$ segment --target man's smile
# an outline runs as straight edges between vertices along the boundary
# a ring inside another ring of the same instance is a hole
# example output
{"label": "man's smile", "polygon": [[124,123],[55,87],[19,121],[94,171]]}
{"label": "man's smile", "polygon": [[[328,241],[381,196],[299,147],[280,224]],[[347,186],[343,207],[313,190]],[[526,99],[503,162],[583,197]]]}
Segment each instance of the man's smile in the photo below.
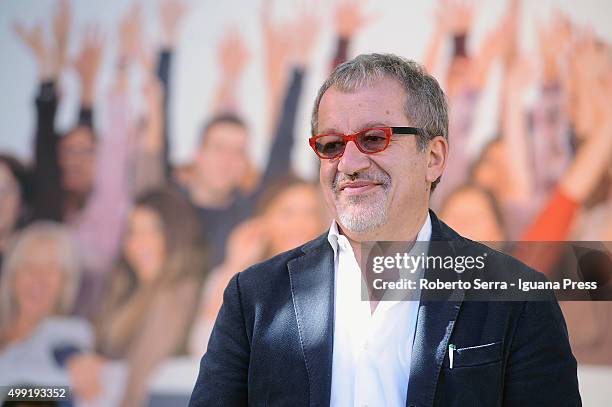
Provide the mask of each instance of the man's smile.
{"label": "man's smile", "polygon": [[344,182],[339,185],[338,192],[340,192],[344,195],[356,195],[366,193],[372,190],[381,185],[382,184],[370,181],[354,181],[350,182]]}

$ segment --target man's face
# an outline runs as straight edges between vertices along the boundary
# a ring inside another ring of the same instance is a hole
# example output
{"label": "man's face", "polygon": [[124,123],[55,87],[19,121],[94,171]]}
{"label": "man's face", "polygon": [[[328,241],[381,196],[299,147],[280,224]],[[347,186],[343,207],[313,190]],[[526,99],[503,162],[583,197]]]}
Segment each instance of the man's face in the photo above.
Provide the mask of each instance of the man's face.
{"label": "man's face", "polygon": [[247,164],[247,157],[246,150],[248,137],[244,127],[231,123],[218,123],[209,129],[197,154],[195,164],[196,178],[206,183],[207,187],[212,189],[216,193],[225,195],[231,193],[237,188],[245,175]]}
{"label": "man's face", "polygon": [[89,129],[81,126],[61,139],[59,146],[59,161],[62,173],[62,183],[63,187],[66,191],[80,193],[86,193],[90,191],[93,185],[95,157],[95,143],[93,135]]}
{"label": "man's face", "polygon": [[[321,159],[320,178],[326,202],[343,230],[359,234],[374,232],[382,232],[392,237],[395,229],[419,217],[428,206],[427,154],[418,151],[416,136],[394,135],[387,149],[379,153],[367,155],[360,152],[353,142],[349,142],[342,157],[330,160]],[[412,126],[403,112],[407,94],[399,83],[392,79],[383,79],[372,85],[347,94],[333,87],[326,91],[320,102],[317,133],[335,133],[352,134],[368,127],[387,126]]]}

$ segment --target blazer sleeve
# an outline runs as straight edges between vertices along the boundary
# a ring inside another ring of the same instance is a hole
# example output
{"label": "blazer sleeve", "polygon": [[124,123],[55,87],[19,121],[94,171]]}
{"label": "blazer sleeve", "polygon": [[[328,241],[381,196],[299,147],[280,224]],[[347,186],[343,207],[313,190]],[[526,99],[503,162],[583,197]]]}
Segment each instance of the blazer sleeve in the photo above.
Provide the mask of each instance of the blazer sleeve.
{"label": "blazer sleeve", "polygon": [[578,387],[577,372],[577,364],[570,347],[566,326],[559,305],[551,292],[550,301],[530,301],[526,302],[516,328],[505,373],[504,406],[582,406]]}
{"label": "blazer sleeve", "polygon": [[247,384],[250,354],[250,342],[247,332],[241,300],[239,281],[240,272],[232,278],[224,292],[223,303],[216,320],[209,342],[207,350],[201,361],[199,374],[189,403],[189,407],[208,406],[246,406],[248,402],[248,388]]}

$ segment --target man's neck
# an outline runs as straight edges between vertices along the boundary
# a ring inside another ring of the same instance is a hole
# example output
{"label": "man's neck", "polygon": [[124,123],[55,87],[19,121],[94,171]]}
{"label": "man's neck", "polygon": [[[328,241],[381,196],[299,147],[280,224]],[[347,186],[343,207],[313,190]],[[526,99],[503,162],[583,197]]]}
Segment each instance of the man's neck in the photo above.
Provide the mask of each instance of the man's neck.
{"label": "man's neck", "polygon": [[224,209],[231,205],[233,201],[233,197],[231,194],[217,193],[206,185],[193,181],[188,187],[189,196],[192,203],[199,207],[213,209]]}
{"label": "man's neck", "polygon": [[393,225],[387,224],[380,228],[362,233],[357,233],[344,229],[339,225],[339,232],[347,237],[354,253],[359,253],[362,242],[385,241],[394,241],[411,242],[415,241],[419,232],[423,226],[427,218],[429,212],[426,210],[412,221],[397,225]]}

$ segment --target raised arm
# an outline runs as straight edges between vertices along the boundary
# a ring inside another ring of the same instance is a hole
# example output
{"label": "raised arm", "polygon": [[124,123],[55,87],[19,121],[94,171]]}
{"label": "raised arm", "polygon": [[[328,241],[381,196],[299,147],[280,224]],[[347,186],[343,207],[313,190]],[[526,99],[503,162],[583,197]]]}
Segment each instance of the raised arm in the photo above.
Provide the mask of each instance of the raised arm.
{"label": "raised arm", "polygon": [[423,59],[423,63],[427,71],[432,74],[436,72],[446,37],[450,26],[448,4],[448,0],[442,0],[438,2],[434,17],[435,21],[435,27],[428,45]]}
{"label": "raised arm", "polygon": [[85,29],[80,50],[75,59],[73,65],[81,83],[81,103],[78,120],[78,124],[94,129],[94,106],[95,100],[96,82],[103,52],[103,37],[100,28],[91,24]]}
{"label": "raised arm", "polygon": [[213,111],[217,113],[230,111],[234,112],[238,111],[238,103],[236,95],[236,91],[242,76],[250,58],[249,51],[240,33],[235,29],[229,29],[221,41],[218,47],[218,63],[220,70],[221,79],[219,82],[215,93]]}
{"label": "raised arm", "polygon": [[494,61],[497,57],[503,57],[508,62],[512,62],[516,44],[516,34],[520,2],[517,0],[510,0],[506,13],[497,27],[487,34],[482,44],[474,56],[473,65],[470,74],[470,80],[471,86],[477,89],[481,89],[485,86],[490,71]]}
{"label": "raised arm", "polygon": [[145,110],[143,119],[137,135],[134,175],[134,197],[148,190],[162,187],[168,178],[170,166],[166,149],[168,145],[165,131],[166,127],[165,122],[167,117],[164,113],[165,94],[162,83],[155,74],[153,58],[150,52],[146,51],[146,47],[140,47],[144,50],[140,54],[140,62],[143,72],[143,99],[145,103]]}
{"label": "raised arm", "polygon": [[42,219],[58,221],[63,221],[61,175],[58,157],[58,145],[59,139],[54,128],[54,123],[58,102],[56,86],[54,81],[41,82],[39,93],[36,99],[36,110],[37,114],[33,174],[33,199],[32,206],[34,219]]}
{"label": "raised arm", "polygon": [[32,206],[34,219],[46,219],[58,221],[62,220],[61,174],[58,159],[58,136],[55,131],[54,122],[59,100],[56,81],[65,59],[68,28],[70,24],[70,11],[66,1],[61,1],[53,19],[53,45],[45,45],[43,24],[37,23],[31,30],[18,23],[14,24],[13,29],[15,33],[34,56],[38,72],[40,87],[36,100],[36,128],[34,152],[33,183],[33,199]]}
{"label": "raised arm", "polygon": [[165,170],[164,170],[167,178],[171,177],[172,173],[172,167],[169,156],[170,146],[168,120],[170,112],[171,69],[174,53],[174,48],[167,48],[165,47],[159,50],[157,69],[157,78],[161,86],[161,94],[163,95],[162,104],[163,127],[162,128],[162,154]]}
{"label": "raised arm", "polygon": [[338,65],[344,62],[348,59],[349,50],[351,42],[354,38],[357,32],[362,29],[374,20],[376,16],[366,14],[363,8],[364,0],[340,0],[337,4],[334,13],[334,25],[336,46],[334,55],[331,65],[331,70],[335,69]]}
{"label": "raised arm", "polygon": [[293,58],[295,66],[292,72],[289,85],[286,90],[281,113],[279,117],[273,137],[272,145],[265,170],[255,195],[256,198],[274,177],[288,172],[291,167],[291,153],[294,142],[294,131],[299,101],[301,95],[305,71],[315,44],[319,34],[320,23],[311,12],[303,11],[293,25],[294,31],[289,33],[293,39]]}
{"label": "raised arm", "polygon": [[[84,250],[85,257],[92,262],[91,267],[96,271],[108,271],[118,249],[123,224],[131,198],[130,174],[135,141],[135,120],[128,101],[127,88],[127,68],[137,44],[122,40],[119,60],[116,70],[115,81],[107,95],[106,101],[107,111],[100,140],[96,150],[96,162],[94,186],[90,197],[79,221],[75,226],[78,239]],[[126,21],[136,21],[139,17],[139,9],[135,6],[125,18],[121,30],[125,33],[133,28],[126,26]]]}
{"label": "raised arm", "polygon": [[172,64],[181,24],[188,10],[188,6],[184,1],[178,0],[173,1],[169,0],[164,0],[160,5],[159,10],[162,32],[162,41],[158,56],[157,75],[162,87],[163,102],[162,107],[163,116],[162,121],[163,146],[162,155],[165,177],[168,178],[172,175],[172,167],[169,156],[170,150],[168,119],[170,110],[171,86],[171,74]]}
{"label": "raised arm", "polygon": [[[580,144],[572,162],[560,179],[552,195],[522,238],[526,241],[562,241],[568,238],[573,225],[580,208],[594,191],[612,162],[612,102],[609,97],[612,93],[612,67],[606,56],[605,49],[598,49],[591,39],[578,44],[575,57],[588,66],[582,71],[577,71],[575,80],[580,81],[580,88],[589,94],[589,113],[587,117],[577,117],[579,123],[586,119],[588,123],[578,125]],[[547,252],[540,256],[537,246],[527,245],[517,254],[521,259],[529,261],[531,266],[545,273],[549,272],[554,265],[558,254]]]}
{"label": "raised arm", "polygon": [[600,180],[603,172],[607,170],[612,154],[612,101],[610,95],[612,95],[612,63],[609,58],[609,50],[603,46],[592,36],[587,36],[580,42],[576,44],[574,53],[570,58],[573,64],[574,88],[579,89],[579,94],[577,98],[578,108],[573,122],[578,142],[580,146],[572,164],[567,172],[560,181],[560,187],[579,202],[584,202],[590,195]]}
{"label": "raised arm", "polygon": [[283,95],[283,91],[286,87],[289,73],[289,61],[291,53],[292,41],[291,36],[288,34],[291,30],[291,23],[287,22],[280,24],[273,21],[272,12],[273,0],[264,0],[262,5],[260,18],[264,43],[264,53],[265,77],[267,92],[267,105],[266,134],[272,134],[274,127],[278,120]]}
{"label": "raised arm", "polygon": [[530,160],[530,152],[528,142],[527,115],[523,100],[525,93],[533,78],[534,68],[526,57],[512,63],[509,67],[502,87],[503,91],[502,95],[504,99],[502,103],[502,134],[504,150],[507,157],[505,162],[509,164],[508,173],[513,175],[509,178],[510,185],[509,193],[513,201],[525,202],[533,197],[534,191],[533,178]]}

